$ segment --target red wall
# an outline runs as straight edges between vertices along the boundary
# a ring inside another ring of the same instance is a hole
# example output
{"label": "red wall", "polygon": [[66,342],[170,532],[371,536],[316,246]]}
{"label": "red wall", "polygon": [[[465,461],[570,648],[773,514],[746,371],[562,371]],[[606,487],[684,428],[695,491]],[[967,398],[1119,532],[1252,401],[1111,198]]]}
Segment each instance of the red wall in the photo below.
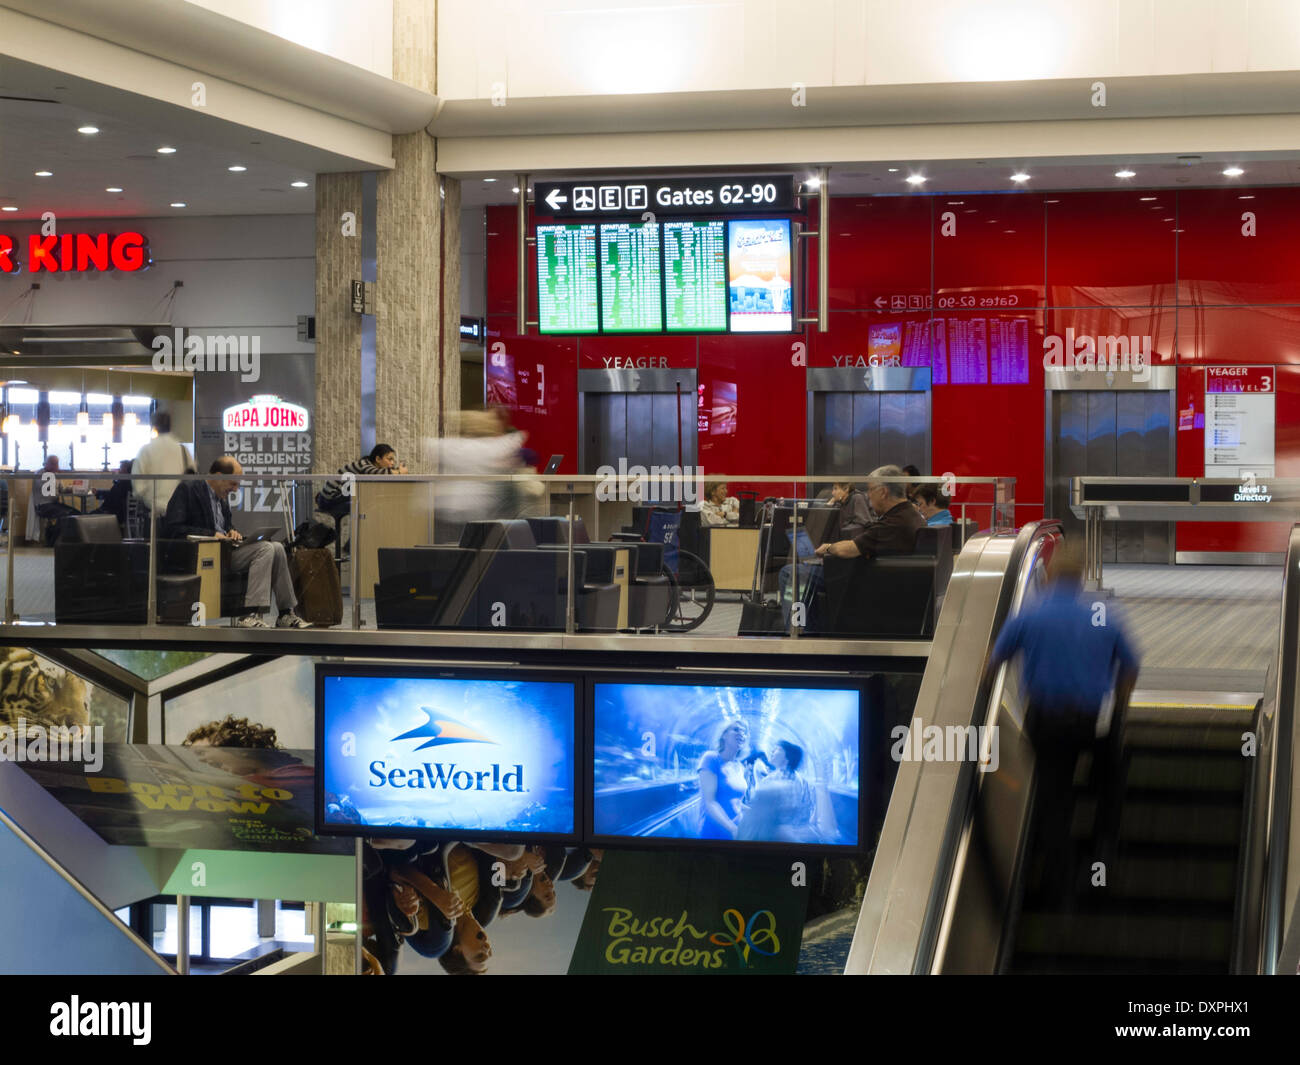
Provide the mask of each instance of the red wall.
{"label": "red wall", "polygon": [[[1277,366],[1277,476],[1300,476],[1300,200],[1300,189],[1226,189],[833,198],[828,239],[830,330],[777,337],[732,336],[545,339],[515,336],[515,208],[488,208],[488,297],[489,379],[514,384],[518,423],[540,455],[565,452],[564,471],[577,471],[577,365],[598,366],[605,355],[665,355],[671,366],[696,365],[706,419],[699,440],[699,459],[707,472],[800,476],[806,469],[806,397],[803,365],[830,366],[868,355],[881,326],[941,328],[949,338],[973,321],[977,335],[991,333],[995,322],[1023,321],[1029,340],[1028,383],[935,383],[932,395],[932,472],[1015,477],[1017,503],[1042,505],[1044,474],[1043,336],[1049,334],[1152,335],[1156,362],[1178,365],[1178,407],[1203,412],[1203,365],[1256,364]],[[1281,525],[1234,525],[1180,525],[1178,550],[1282,550],[1286,542]],[[1179,476],[1202,476],[1203,433],[1194,425],[1176,432]],[[807,241],[808,300],[816,292],[816,240]],[[949,363],[929,333],[936,381]],[[545,366],[545,407],[537,407],[536,366]],[[492,342],[505,343],[502,366],[492,367]],[[535,309],[535,271],[529,269],[529,309]]]}

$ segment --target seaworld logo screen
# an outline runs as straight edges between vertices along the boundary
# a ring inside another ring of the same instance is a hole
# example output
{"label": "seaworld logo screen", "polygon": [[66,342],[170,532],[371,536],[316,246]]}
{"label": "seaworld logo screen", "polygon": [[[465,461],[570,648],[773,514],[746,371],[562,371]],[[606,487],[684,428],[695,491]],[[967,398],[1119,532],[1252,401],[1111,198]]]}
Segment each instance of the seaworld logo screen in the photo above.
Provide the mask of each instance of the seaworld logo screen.
{"label": "seaworld logo screen", "polygon": [[575,833],[575,685],[569,682],[358,675],[332,675],[323,678],[323,748],[320,761],[324,794],[323,824],[398,829],[567,835]]}

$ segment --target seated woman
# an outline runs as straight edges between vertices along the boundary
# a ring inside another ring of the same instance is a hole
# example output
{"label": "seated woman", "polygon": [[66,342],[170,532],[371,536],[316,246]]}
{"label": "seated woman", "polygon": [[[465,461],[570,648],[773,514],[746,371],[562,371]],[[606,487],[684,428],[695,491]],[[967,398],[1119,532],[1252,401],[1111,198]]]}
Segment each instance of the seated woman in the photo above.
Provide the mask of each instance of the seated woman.
{"label": "seated woman", "polygon": [[933,484],[919,484],[911,494],[911,501],[926,522],[927,526],[949,526],[954,523],[949,509],[950,503],[949,497],[941,492],[938,486]]}
{"label": "seated woman", "polygon": [[709,527],[728,526],[737,526],[739,522],[739,499],[727,495],[727,485],[724,481],[705,482],[704,489],[704,497],[700,504],[701,524]]}

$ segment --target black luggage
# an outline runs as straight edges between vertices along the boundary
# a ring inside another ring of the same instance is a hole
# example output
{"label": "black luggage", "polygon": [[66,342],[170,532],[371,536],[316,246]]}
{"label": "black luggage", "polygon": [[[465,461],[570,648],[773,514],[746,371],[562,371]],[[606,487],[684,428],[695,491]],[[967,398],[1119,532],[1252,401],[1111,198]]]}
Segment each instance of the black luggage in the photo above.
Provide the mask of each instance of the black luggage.
{"label": "black luggage", "polygon": [[742,601],[742,612],[738,635],[747,636],[778,635],[784,633],[782,610],[779,602],[755,602],[747,598]]}
{"label": "black luggage", "polygon": [[318,627],[331,627],[342,622],[343,608],[339,573],[331,551],[326,548],[307,548],[299,547],[294,550],[291,560],[291,573],[295,592],[298,598],[297,614]]}

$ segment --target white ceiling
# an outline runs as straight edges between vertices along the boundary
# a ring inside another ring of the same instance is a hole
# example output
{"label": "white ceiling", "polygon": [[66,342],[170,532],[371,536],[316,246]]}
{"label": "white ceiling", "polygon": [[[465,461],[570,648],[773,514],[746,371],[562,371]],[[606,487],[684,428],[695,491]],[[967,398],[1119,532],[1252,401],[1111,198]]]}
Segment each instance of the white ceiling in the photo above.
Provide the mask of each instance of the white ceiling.
{"label": "white ceiling", "polygon": [[[355,164],[317,148],[213,118],[195,109],[168,107],[126,94],[110,95],[101,87],[31,64],[7,60],[0,64],[0,205],[16,205],[20,211],[0,213],[0,220],[39,218],[47,210],[66,217],[152,217],[177,213],[169,203],[185,201],[187,214],[236,215],[312,213],[316,173],[356,168]],[[96,125],[101,131],[91,137],[76,132],[80,125]],[[176,154],[160,155],[156,150],[163,145],[177,148]],[[308,188],[294,189],[289,184],[297,179],[309,182]],[[246,165],[244,173],[229,173],[230,165]],[[53,178],[34,177],[38,170],[53,171]],[[122,187],[122,194],[106,193],[109,186]]]}

